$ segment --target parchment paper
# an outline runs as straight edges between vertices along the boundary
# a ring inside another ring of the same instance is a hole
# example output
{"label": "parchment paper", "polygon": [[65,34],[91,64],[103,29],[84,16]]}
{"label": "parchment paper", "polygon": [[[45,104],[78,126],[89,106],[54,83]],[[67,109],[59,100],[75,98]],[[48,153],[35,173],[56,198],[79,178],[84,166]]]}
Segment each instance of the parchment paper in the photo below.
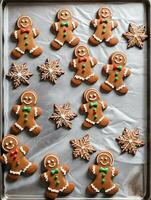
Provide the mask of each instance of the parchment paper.
{"label": "parchment paper", "polygon": [[[141,137],[145,142],[146,138],[146,99],[147,95],[146,86],[147,77],[146,76],[147,58],[146,54],[147,50],[146,41],[142,51],[136,48],[126,49],[127,43],[125,39],[121,37],[122,33],[127,32],[129,22],[134,22],[138,24],[145,24],[146,22],[144,5],[140,3],[116,3],[104,4],[95,2],[89,3],[63,3],[46,3],[25,3],[7,4],[4,10],[4,19],[5,23],[4,32],[4,75],[7,74],[12,62],[21,63],[27,62],[30,70],[34,75],[30,80],[30,87],[21,86],[14,91],[10,82],[4,78],[4,90],[5,100],[4,104],[5,122],[4,134],[9,133],[10,126],[15,122],[15,118],[11,115],[10,110],[24,90],[31,88],[37,91],[39,97],[37,105],[42,107],[44,112],[37,122],[44,127],[40,135],[36,137],[30,137],[27,132],[23,131],[19,136],[20,142],[29,145],[30,149],[28,157],[32,161],[37,163],[39,167],[35,174],[27,178],[21,177],[17,182],[12,184],[4,181],[6,195],[14,195],[23,198],[23,195],[38,199],[43,197],[44,192],[46,188],[40,183],[39,178],[41,172],[41,162],[44,156],[48,153],[54,153],[59,156],[62,164],[68,163],[71,169],[67,177],[67,180],[75,182],[75,190],[69,195],[64,198],[80,198],[84,199],[88,197],[85,193],[85,189],[92,180],[87,174],[87,170],[90,164],[93,164],[97,153],[102,150],[108,150],[112,151],[115,159],[115,166],[119,168],[120,174],[114,180],[115,183],[119,184],[120,188],[119,192],[114,196],[115,198],[132,197],[135,199],[144,195],[146,152],[145,147],[139,149],[135,157],[127,154],[120,155],[120,149],[114,139],[122,134],[124,127],[133,128],[138,127],[141,133]],[[114,47],[108,47],[103,43],[96,47],[89,46],[91,55],[98,59],[98,63],[93,71],[99,75],[99,80],[92,87],[99,89],[100,84],[105,81],[105,77],[101,73],[102,65],[108,63],[109,56],[115,51],[119,50],[124,52],[127,56],[127,67],[132,67],[132,75],[124,81],[128,85],[129,91],[125,96],[118,96],[114,91],[109,94],[101,94],[103,100],[107,100],[109,106],[104,113],[110,120],[110,124],[105,128],[101,129],[94,127],[89,130],[84,130],[80,127],[86,116],[77,113],[82,101],[82,94],[89,86],[84,83],[75,89],[70,85],[70,81],[75,72],[69,70],[68,65],[72,58],[74,48],[71,48],[66,45],[59,51],[55,51],[50,48],[50,41],[55,37],[50,31],[50,26],[55,20],[58,9],[63,8],[67,8],[71,10],[74,19],[79,22],[79,27],[73,32],[81,38],[81,43],[87,43],[89,37],[93,34],[93,30],[89,26],[90,20],[95,18],[97,10],[103,5],[108,5],[112,11],[114,19],[118,20],[120,26],[113,32],[120,40],[119,44]],[[33,21],[33,25],[41,30],[41,33],[36,40],[37,44],[44,47],[44,53],[39,57],[34,59],[26,55],[17,61],[10,58],[10,53],[16,44],[10,38],[11,31],[14,31],[16,20],[21,15],[27,15],[31,17]],[[70,102],[72,106],[72,110],[78,114],[78,117],[73,120],[72,130],[68,130],[61,128],[56,130],[54,124],[48,120],[53,111],[53,105],[66,103]],[[53,86],[48,82],[41,82],[37,66],[43,63],[46,58],[59,59],[65,74],[58,79],[57,84]],[[72,149],[70,146],[69,141],[74,138],[79,138],[85,135],[87,132],[90,136],[92,145],[98,150],[91,157],[89,162],[79,159],[72,160]],[[103,194],[99,193],[96,198],[103,198]]]}

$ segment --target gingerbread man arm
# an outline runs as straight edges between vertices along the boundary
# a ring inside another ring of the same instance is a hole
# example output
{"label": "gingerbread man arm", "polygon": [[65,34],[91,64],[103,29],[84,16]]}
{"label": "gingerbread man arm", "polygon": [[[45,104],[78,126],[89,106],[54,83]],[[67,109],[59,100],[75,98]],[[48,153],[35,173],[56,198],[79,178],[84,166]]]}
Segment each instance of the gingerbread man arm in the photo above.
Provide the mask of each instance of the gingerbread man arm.
{"label": "gingerbread man arm", "polygon": [[39,34],[39,30],[34,28],[32,30],[34,38],[36,38]]}
{"label": "gingerbread man arm", "polygon": [[51,29],[52,32],[58,32],[59,30],[59,22],[56,22],[52,24],[50,29]]}
{"label": "gingerbread man arm", "polygon": [[12,35],[12,37],[16,39],[17,41],[18,39],[19,33],[20,31],[19,30],[15,30],[11,35]]}
{"label": "gingerbread man arm", "polygon": [[70,63],[70,67],[77,69],[78,69],[77,60],[78,59],[72,59],[72,61]]}
{"label": "gingerbread man arm", "polygon": [[124,66],[123,72],[124,70],[123,76],[126,77],[130,76],[131,74],[131,70],[129,68],[125,68]]}
{"label": "gingerbread man arm", "polygon": [[20,105],[14,105],[12,108],[12,112],[16,114],[17,115],[18,115],[21,107]]}
{"label": "gingerbread man arm", "polygon": [[88,168],[88,172],[93,175],[96,175],[98,171],[97,166],[96,165],[92,165]]}
{"label": "gingerbread man arm", "polygon": [[42,109],[39,107],[34,107],[34,113],[35,111],[34,116],[37,117],[39,116],[42,115]]}
{"label": "gingerbread man arm", "polygon": [[91,66],[94,67],[97,63],[97,59],[94,57],[90,57]]}
{"label": "gingerbread man arm", "polygon": [[80,111],[87,113],[88,111],[89,103],[85,103],[87,104],[82,104],[80,107]]}
{"label": "gingerbread man arm", "polygon": [[29,152],[29,147],[26,145],[24,144],[20,146],[20,150],[24,156]]}
{"label": "gingerbread man arm", "polygon": [[112,29],[116,28],[118,26],[118,22],[114,20],[113,21],[112,19],[111,24]]}
{"label": "gingerbread man arm", "polygon": [[105,64],[102,68],[102,70],[103,74],[107,75],[110,74],[110,73],[112,69],[112,65],[107,64],[106,66]]}
{"label": "gingerbread man arm", "polygon": [[50,181],[49,180],[48,172],[44,172],[43,175],[42,173],[40,177],[41,181],[46,182]]}
{"label": "gingerbread man arm", "polygon": [[90,24],[94,27],[96,28],[98,24],[98,20],[96,19],[92,20],[91,20]]}
{"label": "gingerbread man arm", "polygon": [[75,30],[78,26],[78,22],[76,21],[72,21],[73,30]]}
{"label": "gingerbread man arm", "polygon": [[101,105],[103,110],[105,110],[107,107],[107,101],[101,101]]}
{"label": "gingerbread man arm", "polygon": [[69,172],[69,166],[68,165],[64,165],[60,167],[61,171],[64,176]]}
{"label": "gingerbread man arm", "polygon": [[2,154],[4,155],[0,156],[0,162],[2,162],[4,164],[8,164],[8,154]]}
{"label": "gingerbread man arm", "polygon": [[113,167],[112,168],[112,177],[117,176],[119,174],[119,170],[117,168]]}

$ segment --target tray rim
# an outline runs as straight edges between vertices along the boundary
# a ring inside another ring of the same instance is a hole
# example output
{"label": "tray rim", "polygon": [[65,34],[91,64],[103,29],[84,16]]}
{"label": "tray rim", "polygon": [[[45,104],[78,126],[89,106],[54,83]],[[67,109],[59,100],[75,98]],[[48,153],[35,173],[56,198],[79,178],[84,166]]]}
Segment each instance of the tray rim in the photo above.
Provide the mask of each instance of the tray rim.
{"label": "tray rim", "polygon": [[[151,0],[102,0],[104,1],[98,0],[44,0],[43,2],[40,0],[32,0],[32,3],[49,3],[56,2],[54,3],[63,2],[89,2],[89,1],[105,3],[141,3],[145,5],[147,10],[146,14],[147,24],[148,37],[147,48],[147,97],[147,142],[147,151],[150,152],[151,150],[151,132],[150,134],[151,128],[151,108],[150,104],[151,96],[150,86],[151,86],[150,80],[151,74],[151,41],[150,37],[151,33],[150,34],[151,28]],[[0,0],[0,53],[0,73],[2,78],[0,80],[0,111],[1,109],[0,116],[0,142],[3,136],[3,121],[4,123],[3,114],[4,112],[3,107],[4,103],[3,92],[4,88],[3,87],[3,80],[4,76],[3,69],[3,39],[3,26],[4,28],[3,19],[3,10],[7,3],[20,3],[31,2],[31,0],[25,0],[22,2],[19,0]],[[147,178],[145,184],[146,193],[145,193],[144,197],[129,196],[128,198],[110,198],[112,199],[123,200],[127,199],[132,200],[151,200],[151,154],[147,152],[147,165],[146,163],[147,172],[146,174]],[[1,164],[0,167],[0,199],[3,200],[13,200],[22,199],[17,195],[5,195],[4,191],[3,182],[3,168]],[[33,195],[25,195],[27,196],[23,196],[22,195],[23,199],[28,199],[28,200],[33,199],[44,199],[37,196],[34,198]],[[72,199],[81,199],[86,200],[86,199],[90,200],[90,198],[69,198]],[[103,200],[105,198],[94,198],[97,199]],[[65,198],[57,198],[60,199],[67,199]]]}

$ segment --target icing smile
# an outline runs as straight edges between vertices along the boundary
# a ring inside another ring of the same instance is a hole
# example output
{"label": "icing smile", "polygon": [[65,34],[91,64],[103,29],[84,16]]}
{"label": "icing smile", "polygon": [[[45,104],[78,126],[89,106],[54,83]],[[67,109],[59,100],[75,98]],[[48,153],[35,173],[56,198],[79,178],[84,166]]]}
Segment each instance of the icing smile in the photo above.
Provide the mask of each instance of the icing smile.
{"label": "icing smile", "polygon": [[23,104],[24,103],[28,105],[32,103],[32,100],[30,101],[23,100]]}

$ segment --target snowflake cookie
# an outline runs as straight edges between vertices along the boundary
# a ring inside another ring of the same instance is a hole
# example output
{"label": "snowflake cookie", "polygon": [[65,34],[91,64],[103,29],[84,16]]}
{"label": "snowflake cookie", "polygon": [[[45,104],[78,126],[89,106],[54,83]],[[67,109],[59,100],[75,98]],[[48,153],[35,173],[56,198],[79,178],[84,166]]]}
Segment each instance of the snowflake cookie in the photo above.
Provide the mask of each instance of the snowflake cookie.
{"label": "snowflake cookie", "polygon": [[83,137],[79,139],[74,139],[70,141],[71,145],[73,148],[73,158],[81,157],[82,158],[85,160],[90,160],[90,154],[94,153],[96,151],[95,149],[90,143],[89,135],[88,134]]}
{"label": "snowflake cookie", "polygon": [[144,142],[139,138],[139,129],[133,129],[131,130],[127,128],[125,128],[122,134],[122,136],[119,136],[116,140],[119,145],[121,149],[122,153],[127,152],[130,154],[135,155],[137,151],[137,148],[144,146]]}

